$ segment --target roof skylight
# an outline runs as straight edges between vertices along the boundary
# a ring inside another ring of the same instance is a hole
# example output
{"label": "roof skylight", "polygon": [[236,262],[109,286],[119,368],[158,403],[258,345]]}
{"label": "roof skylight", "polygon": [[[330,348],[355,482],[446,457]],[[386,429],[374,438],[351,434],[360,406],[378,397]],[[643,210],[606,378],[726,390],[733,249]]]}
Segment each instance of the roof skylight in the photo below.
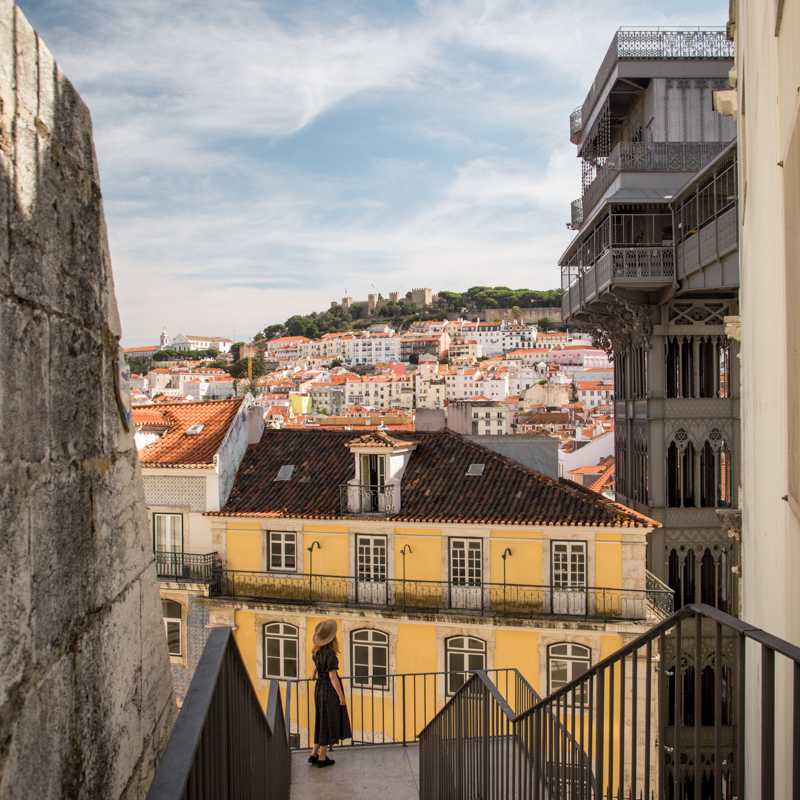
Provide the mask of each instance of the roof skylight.
{"label": "roof skylight", "polygon": [[477,464],[473,463],[470,466],[466,475],[469,476],[482,476],[485,466],[484,464]]}
{"label": "roof skylight", "polygon": [[288,481],[291,479],[295,466],[296,465],[283,465],[280,469],[274,481]]}
{"label": "roof skylight", "polygon": [[199,434],[203,430],[204,426],[203,424],[194,424],[187,429],[186,433],[192,435]]}

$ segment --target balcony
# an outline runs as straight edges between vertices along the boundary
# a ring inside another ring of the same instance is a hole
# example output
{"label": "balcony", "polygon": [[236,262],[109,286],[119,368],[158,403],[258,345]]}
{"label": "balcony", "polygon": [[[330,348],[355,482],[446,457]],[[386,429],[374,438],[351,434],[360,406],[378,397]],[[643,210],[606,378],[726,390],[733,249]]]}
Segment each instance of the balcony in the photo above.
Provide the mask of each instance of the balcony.
{"label": "balcony", "polygon": [[586,308],[587,304],[598,299],[604,291],[613,285],[631,289],[641,289],[648,290],[660,288],[673,283],[675,276],[675,261],[673,247],[626,247],[609,249],[599,257],[596,264],[583,271],[578,270],[578,275],[572,279],[571,283],[562,296],[562,318],[568,318]]}
{"label": "balcony", "polygon": [[578,107],[570,113],[570,139],[573,144],[577,144],[578,140],[583,129],[582,118],[582,107]]}
{"label": "balcony", "polygon": [[180,581],[202,583],[208,583],[212,581],[215,561],[217,553],[213,552],[206,554],[196,554],[163,550],[156,550],[155,555],[158,579],[164,581]]}
{"label": "balcony", "polygon": [[608,622],[613,621],[656,620],[672,614],[674,593],[668,587],[649,582],[645,590],[592,587],[570,588],[517,584],[483,583],[464,585],[448,582],[395,579],[377,580],[348,576],[285,574],[223,570],[218,588],[221,596],[239,599],[253,599],[296,604],[351,607],[374,607],[394,612],[451,613],[498,617],[539,618],[555,617]]}
{"label": "balcony", "polygon": [[583,213],[583,200],[580,198],[571,202],[571,228],[574,230],[578,230],[582,224],[584,216]]}
{"label": "balcony", "polygon": [[394,515],[399,510],[395,500],[395,485],[391,484],[380,485],[374,484],[343,484],[339,486],[340,492],[340,510],[342,515]]}
{"label": "balcony", "polygon": [[729,142],[619,142],[608,158],[597,170],[596,176],[585,190],[583,196],[583,215],[588,216],[620,173],[637,172],[697,172],[728,146]]}
{"label": "balcony", "polygon": [[620,60],[637,60],[734,59],[734,43],[728,40],[725,30],[697,30],[689,31],[645,29],[637,30],[620,30],[614,36],[589,92],[581,108],[580,118],[583,124],[587,124],[598,100],[602,96],[606,83]]}

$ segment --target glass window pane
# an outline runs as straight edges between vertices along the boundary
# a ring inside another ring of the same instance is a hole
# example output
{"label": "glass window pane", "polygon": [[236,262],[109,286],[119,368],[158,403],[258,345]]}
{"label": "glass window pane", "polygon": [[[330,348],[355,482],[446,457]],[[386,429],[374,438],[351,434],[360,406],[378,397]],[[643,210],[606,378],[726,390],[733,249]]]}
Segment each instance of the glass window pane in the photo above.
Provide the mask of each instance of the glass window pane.
{"label": "glass window pane", "polygon": [[297,641],[294,639],[286,639],[284,642],[284,655],[285,659],[297,659]]}
{"label": "glass window pane", "polygon": [[280,654],[280,640],[274,638],[270,638],[266,640],[267,650],[267,656],[270,658],[279,658]]}
{"label": "glass window pane", "polygon": [[448,671],[465,671],[465,659],[463,653],[453,652],[449,654],[449,664]]}
{"label": "glass window pane", "polygon": [[181,655],[181,639],[180,622],[166,622],[166,628],[168,647],[168,651],[170,655],[179,656]]}
{"label": "glass window pane", "polygon": [[295,659],[285,660],[284,676],[288,678],[297,678],[298,674],[297,669],[297,660]]}
{"label": "glass window pane", "polygon": [[267,675],[273,676],[277,677],[280,676],[280,659],[276,657],[267,658]]}
{"label": "glass window pane", "polygon": [[387,655],[388,651],[382,647],[374,647],[373,650],[373,664],[377,667],[385,668],[387,664]]}
{"label": "glass window pane", "polygon": [[480,670],[484,669],[484,659],[483,654],[479,654],[471,653],[468,659],[468,668],[471,670]]}

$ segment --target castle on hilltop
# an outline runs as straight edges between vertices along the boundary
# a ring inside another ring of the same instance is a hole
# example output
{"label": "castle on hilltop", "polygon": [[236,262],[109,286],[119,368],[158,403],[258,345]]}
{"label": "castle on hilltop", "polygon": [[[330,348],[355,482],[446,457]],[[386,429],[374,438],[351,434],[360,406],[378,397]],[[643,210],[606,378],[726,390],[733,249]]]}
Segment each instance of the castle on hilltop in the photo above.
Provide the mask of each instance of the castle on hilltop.
{"label": "castle on hilltop", "polygon": [[[399,292],[390,292],[387,299],[382,297],[377,293],[369,293],[366,301],[355,301],[352,297],[346,296],[342,298],[341,304],[336,301],[331,301],[331,309],[340,306],[346,311],[354,304],[366,305],[367,314],[371,314],[378,311],[389,302],[400,302],[404,299]],[[421,309],[432,305],[434,301],[438,299],[438,295],[434,295],[431,289],[427,288],[416,288],[411,290],[411,302],[415,304]]]}

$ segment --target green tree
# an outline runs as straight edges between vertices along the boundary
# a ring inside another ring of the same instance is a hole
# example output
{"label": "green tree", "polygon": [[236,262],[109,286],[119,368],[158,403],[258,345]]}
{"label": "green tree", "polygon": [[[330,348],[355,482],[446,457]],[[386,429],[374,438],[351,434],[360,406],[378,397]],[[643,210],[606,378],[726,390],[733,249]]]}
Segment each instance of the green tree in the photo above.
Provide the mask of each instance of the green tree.
{"label": "green tree", "polygon": [[537,327],[540,332],[547,332],[550,327],[550,320],[546,317],[542,317],[538,320]]}
{"label": "green tree", "polygon": [[308,324],[305,318],[299,315],[295,315],[288,319],[285,326],[288,336],[305,336]]}
{"label": "green tree", "polygon": [[521,320],[522,315],[522,311],[520,307],[518,306],[513,306],[512,311],[512,313],[515,319],[520,320]]}
{"label": "green tree", "polygon": [[[245,358],[241,358],[234,363],[229,370],[229,374],[236,380],[247,379],[248,375],[248,363],[249,359]],[[252,377],[255,379],[262,376],[266,373],[266,368],[262,360],[257,358],[252,358]]]}
{"label": "green tree", "polygon": [[283,336],[285,332],[285,326],[281,324],[274,324],[267,326],[264,330],[265,337],[270,340]]}

